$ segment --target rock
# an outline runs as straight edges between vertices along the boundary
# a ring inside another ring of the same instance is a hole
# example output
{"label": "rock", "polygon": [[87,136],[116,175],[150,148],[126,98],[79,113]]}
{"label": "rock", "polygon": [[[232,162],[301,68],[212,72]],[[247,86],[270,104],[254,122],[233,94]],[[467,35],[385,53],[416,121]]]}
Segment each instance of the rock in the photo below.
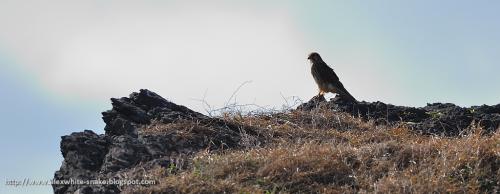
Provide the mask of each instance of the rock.
{"label": "rock", "polygon": [[[112,109],[102,113],[105,126],[105,134],[99,135],[89,130],[74,133],[62,137],[60,147],[64,160],[60,168],[54,175],[54,181],[62,181],[77,180],[81,181],[96,180],[145,178],[140,176],[145,169],[177,167],[182,168],[194,154],[203,150],[213,150],[243,148],[248,144],[257,145],[264,145],[268,138],[262,134],[265,130],[228,122],[221,119],[209,117],[180,105],[175,104],[148,90],[141,90],[128,95],[130,97],[112,98]],[[389,124],[403,123],[417,131],[427,134],[461,135],[472,125],[480,125],[487,133],[498,129],[500,121],[500,105],[490,106],[485,105],[466,108],[460,107],[453,104],[435,103],[420,108],[397,106],[380,102],[361,102],[353,103],[340,98],[335,98],[328,101],[322,96],[316,96],[309,101],[299,106],[299,110],[308,111],[320,108],[324,108],[339,112],[345,112],[365,120],[374,119],[376,123]],[[52,184],[55,193],[119,193],[124,188],[120,185],[108,184]],[[154,131],[156,125],[165,127],[170,126],[162,130]],[[147,131],[148,127],[152,127],[152,131]]]}
{"label": "rock", "polygon": [[[170,102],[153,92],[144,89],[137,93],[133,93],[128,97],[112,98],[112,109],[102,113],[105,126],[105,134],[98,135],[89,130],[68,135],[62,137],[61,150],[64,160],[59,171],[55,173],[54,180],[94,180],[98,179],[105,180],[113,178],[120,179],[121,174],[128,174],[142,168],[151,168],[156,165],[166,168],[173,162],[169,158],[192,154],[203,149],[217,150],[231,148],[240,146],[242,130],[247,135],[259,135],[251,128],[226,122],[220,119],[211,118],[182,106]],[[120,193],[121,185],[57,184],[53,184],[54,193]],[[167,132],[149,133],[141,133],[139,129],[154,122],[168,124],[179,121],[192,122],[194,126],[187,131],[180,129]]]}
{"label": "rock", "polygon": [[384,103],[379,101],[375,102],[364,102],[353,103],[336,97],[327,102],[324,98],[315,96],[309,101],[298,106],[298,110],[308,111],[317,108],[325,108],[348,113],[353,116],[362,118],[366,120],[374,120],[376,124],[387,124],[404,123],[416,131],[426,134],[453,136],[464,134],[473,123],[477,123],[487,133],[491,133],[499,128],[500,120],[500,104],[492,106],[483,105],[466,108],[460,107],[450,103],[439,103],[427,104],[427,106],[417,108],[413,107],[397,106]]}
{"label": "rock", "polygon": [[157,120],[166,123],[172,122],[179,119],[209,119],[208,117],[200,113],[191,110],[186,107],[178,105],[168,101],[157,94],[148,90],[141,89],[139,93],[134,92],[128,97],[123,97],[118,99],[114,98],[111,98],[112,104],[112,109],[102,113],[104,122],[106,123],[105,130],[106,134],[111,136],[118,135],[129,135],[137,137],[137,130],[141,125],[150,124],[152,120]]}
{"label": "rock", "polygon": [[450,103],[435,103],[429,104],[426,107],[420,108],[426,111],[429,116],[429,118],[423,121],[419,124],[417,128],[421,131],[426,133],[437,134],[441,134],[455,136],[460,135],[464,130],[470,126],[473,119],[473,115],[469,112],[467,108],[463,108]]}
{"label": "rock", "polygon": [[[72,179],[77,180],[89,180],[96,176],[102,165],[110,144],[109,139],[103,135],[98,135],[88,129],[83,132],[73,133],[70,135],[62,137],[61,146],[61,150],[62,154],[65,159],[59,171],[58,170],[55,174],[54,180],[67,180]],[[77,190],[79,185],[71,184],[73,185],[64,185],[53,185],[54,191],[56,193],[65,193]]]}
{"label": "rock", "polygon": [[83,132],[77,133],[72,133],[71,135],[62,137],[61,145],[61,149],[63,157],[71,159],[64,161],[69,165],[71,165],[81,169],[90,170],[97,170],[102,165],[102,161],[107,151],[109,145],[109,141],[106,137],[102,135],[98,135],[88,129]]}
{"label": "rock", "polygon": [[302,110],[307,110],[307,111],[320,107],[321,105],[325,105],[327,104],[327,100],[323,97],[325,96],[316,95],[318,96],[315,96],[310,100],[309,101],[298,106],[297,109]]}
{"label": "rock", "polygon": [[482,127],[486,129],[490,129],[494,130],[494,129],[499,127],[500,125],[500,104],[498,104],[494,106],[481,105],[483,106],[474,106],[470,108],[470,112],[472,112],[474,119],[474,120],[478,121],[478,124]]}
{"label": "rock", "polygon": [[136,138],[129,136],[114,136],[112,140],[102,166],[101,167],[101,171],[105,173],[118,171],[122,169],[130,167],[142,161],[147,161],[151,160],[152,156],[148,153],[146,147]]}

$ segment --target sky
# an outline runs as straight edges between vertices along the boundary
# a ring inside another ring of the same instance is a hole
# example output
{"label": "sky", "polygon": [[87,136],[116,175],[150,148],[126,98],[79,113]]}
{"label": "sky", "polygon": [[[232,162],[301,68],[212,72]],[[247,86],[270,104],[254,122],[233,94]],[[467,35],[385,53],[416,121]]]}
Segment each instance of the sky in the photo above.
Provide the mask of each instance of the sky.
{"label": "sky", "polygon": [[[212,109],[224,107],[227,103],[252,104],[268,108],[280,108],[295,99],[306,101],[317,94],[317,88],[310,74],[310,65],[306,58],[311,51],[319,52],[323,58],[336,72],[345,86],[358,100],[381,101],[398,105],[423,106],[432,102],[449,102],[464,106],[500,103],[500,11],[500,1],[433,1],[429,0],[409,1],[386,0],[378,1],[196,1],[170,1],[148,0],[143,1],[107,0],[68,1],[0,0],[0,120],[1,124],[0,153],[4,159],[0,161],[0,175],[3,181],[28,178],[38,180],[49,180],[61,165],[62,159],[59,149],[60,136],[87,129],[103,134],[104,124],[99,113],[110,108],[109,98],[125,96],[142,88],[147,88],[174,102],[204,113],[207,108],[200,100],[204,100]],[[15,188],[1,183],[0,193],[53,192],[49,186]]]}

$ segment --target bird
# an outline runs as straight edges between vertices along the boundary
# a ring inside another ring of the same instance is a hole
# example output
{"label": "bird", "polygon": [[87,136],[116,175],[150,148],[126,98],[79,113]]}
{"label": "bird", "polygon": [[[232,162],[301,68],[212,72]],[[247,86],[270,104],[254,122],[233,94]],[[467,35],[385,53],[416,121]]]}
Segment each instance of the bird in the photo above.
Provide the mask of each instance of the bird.
{"label": "bird", "polygon": [[319,88],[319,92],[318,96],[322,96],[328,92],[335,93],[344,99],[348,100],[352,102],[358,102],[345,88],[332,68],[328,66],[317,52],[313,52],[309,54],[308,59],[311,63],[311,72],[314,79]]}

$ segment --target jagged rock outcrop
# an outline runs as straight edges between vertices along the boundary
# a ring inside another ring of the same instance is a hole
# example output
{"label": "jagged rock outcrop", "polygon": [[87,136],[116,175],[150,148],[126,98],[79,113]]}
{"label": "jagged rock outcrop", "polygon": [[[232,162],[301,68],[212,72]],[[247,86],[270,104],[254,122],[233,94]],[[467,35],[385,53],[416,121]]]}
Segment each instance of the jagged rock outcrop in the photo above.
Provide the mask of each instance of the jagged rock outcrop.
{"label": "jagged rock outcrop", "polygon": [[[267,129],[259,129],[230,122],[217,118],[212,118],[171,102],[148,90],[141,90],[137,93],[133,93],[128,97],[112,98],[112,109],[102,113],[105,124],[105,134],[98,135],[89,130],[74,133],[62,137],[60,146],[64,160],[60,168],[55,174],[54,179],[63,181],[76,180],[143,179],[144,172],[159,166],[165,168],[173,165],[180,169],[186,161],[192,159],[192,155],[203,150],[216,150],[237,148],[249,145],[265,145],[274,135],[262,135]],[[498,129],[500,121],[500,105],[490,106],[476,106],[468,108],[464,108],[451,104],[436,103],[420,108],[397,106],[380,102],[362,102],[354,103],[338,98],[333,99],[327,102],[323,97],[314,97],[310,101],[299,106],[298,111],[310,111],[319,107],[341,112],[346,112],[356,117],[360,117],[366,120],[373,120],[378,124],[404,124],[419,132],[429,134],[460,135],[471,125],[476,124],[482,127],[485,132],[490,132]],[[114,184],[53,184],[54,193],[119,193],[124,188],[120,185]],[[155,129],[166,126],[166,129]]]}
{"label": "jagged rock outcrop", "polygon": [[366,120],[373,120],[378,124],[405,124],[409,127],[419,132],[426,134],[432,134],[454,136],[462,134],[473,125],[477,125],[483,128],[484,132],[489,133],[498,129],[500,122],[500,104],[492,106],[484,105],[465,108],[449,103],[437,103],[427,104],[427,106],[418,108],[413,107],[397,106],[384,103],[379,101],[375,102],[359,102],[355,103],[338,98],[334,98],[328,101],[323,97],[316,96],[307,102],[300,105],[297,110],[312,110],[316,108],[327,108],[336,111],[346,112],[356,117],[360,117]]}
{"label": "jagged rock outcrop", "polygon": [[[191,154],[202,149],[223,149],[240,146],[241,133],[259,136],[252,128],[229,123],[217,118],[211,118],[182,106],[170,102],[153,92],[141,89],[139,93],[133,93],[128,97],[116,99],[111,99],[113,108],[103,113],[103,119],[106,124],[105,129],[105,134],[98,135],[89,130],[74,133],[62,137],[61,150],[64,160],[60,170],[55,173],[55,180],[93,180],[98,179],[105,180],[114,178],[119,179],[122,173],[139,164],[151,165],[156,164],[167,166],[172,162],[174,156],[187,155]],[[162,132],[153,134],[141,133],[139,129],[154,122],[165,124],[186,120],[204,126],[186,137],[180,131]],[[67,185],[61,184],[57,185],[53,184],[54,193],[116,193],[120,191],[119,185],[81,185],[75,184]]]}

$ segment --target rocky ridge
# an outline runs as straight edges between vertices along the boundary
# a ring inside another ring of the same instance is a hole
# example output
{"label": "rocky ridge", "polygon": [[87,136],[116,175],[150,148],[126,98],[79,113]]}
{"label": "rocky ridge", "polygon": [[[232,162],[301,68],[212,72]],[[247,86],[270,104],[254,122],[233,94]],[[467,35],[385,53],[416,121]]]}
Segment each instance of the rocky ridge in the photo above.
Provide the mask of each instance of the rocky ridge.
{"label": "rocky ridge", "polygon": [[[211,118],[182,106],[170,102],[155,93],[148,90],[140,90],[139,93],[132,93],[129,97],[111,98],[113,109],[102,113],[105,126],[105,134],[98,135],[89,130],[74,133],[62,137],[60,145],[64,160],[60,169],[55,174],[54,180],[94,180],[123,179],[125,173],[139,164],[145,168],[156,165],[168,167],[174,158],[178,159],[183,155],[188,155],[202,149],[225,149],[239,146],[242,130],[247,134],[257,135],[251,128],[232,124],[216,118]],[[140,128],[156,122],[166,124],[181,120],[195,121],[198,125],[210,126],[210,129],[195,131],[193,136],[184,137],[180,130],[167,133],[147,134],[140,133]],[[116,193],[120,191],[119,185],[53,185],[54,193]]]}
{"label": "rocky ridge", "polygon": [[[134,171],[146,170],[156,166],[161,166],[167,168],[172,164],[181,165],[183,158],[188,158],[191,154],[204,150],[215,150],[232,149],[242,147],[251,139],[254,144],[262,145],[266,143],[266,139],[261,137],[260,132],[266,129],[258,129],[226,121],[222,119],[209,117],[183,106],[175,104],[148,90],[140,90],[120,99],[111,98],[113,109],[102,113],[105,126],[105,134],[96,134],[89,130],[74,133],[62,137],[61,144],[61,150],[64,160],[60,169],[55,174],[55,180],[135,179],[142,179],[146,177],[134,177]],[[338,99],[328,101],[320,97],[315,97],[309,101],[299,106],[296,111],[309,111],[319,108],[325,108],[340,112],[346,112],[355,117],[360,117],[366,120],[374,120],[376,124],[387,125],[396,125],[403,124],[421,133],[454,136],[463,134],[470,127],[476,125],[481,126],[486,133],[498,130],[500,121],[500,104],[493,106],[484,105],[464,108],[451,104],[434,103],[421,108],[417,108],[391,105],[380,102],[360,102],[355,104]],[[122,189],[122,185],[74,185],[53,185],[54,193],[119,193]],[[182,128],[156,133],[147,133],[140,130],[145,127],[157,124],[171,124],[184,121],[191,122],[203,127]],[[185,135],[188,130],[190,135]]]}
{"label": "rocky ridge", "polygon": [[469,127],[481,126],[485,133],[490,133],[499,128],[500,120],[500,104],[492,106],[485,105],[468,107],[469,108],[460,107],[451,103],[435,103],[427,104],[427,106],[418,108],[414,107],[398,106],[384,103],[379,101],[375,102],[366,102],[364,101],[356,103],[346,101],[340,98],[334,98],[328,101],[323,97],[315,96],[309,101],[300,105],[297,109],[307,111],[317,108],[326,108],[334,111],[345,112],[350,114],[355,117],[360,117],[366,120],[374,120],[376,124],[403,124],[420,133],[438,135],[455,136],[463,134]]}

